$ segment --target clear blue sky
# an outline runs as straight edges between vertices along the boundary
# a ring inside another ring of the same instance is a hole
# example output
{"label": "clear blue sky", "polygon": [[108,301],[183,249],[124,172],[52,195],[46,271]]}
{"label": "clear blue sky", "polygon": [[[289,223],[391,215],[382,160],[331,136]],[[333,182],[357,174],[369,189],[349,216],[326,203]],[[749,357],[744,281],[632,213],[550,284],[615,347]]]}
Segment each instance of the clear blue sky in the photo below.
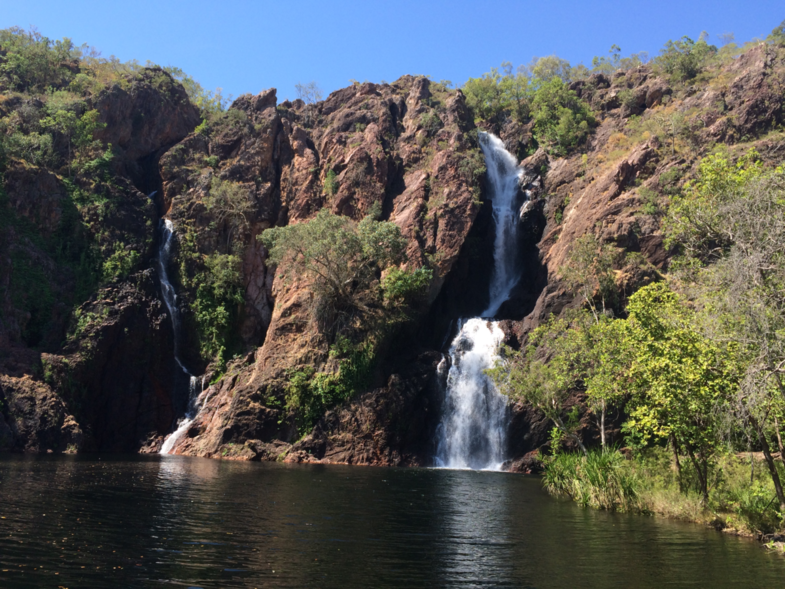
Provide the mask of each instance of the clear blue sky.
{"label": "clear blue sky", "polygon": [[507,60],[516,65],[529,62],[533,56],[556,54],[574,64],[582,61],[589,66],[593,55],[605,54],[614,42],[626,54],[646,50],[653,57],[667,40],[687,35],[696,38],[705,29],[715,43],[719,34],[733,32],[739,42],[766,35],[785,18],[784,0],[665,0],[645,2],[627,1],[550,0],[420,1],[401,0],[329,1],[141,0],[0,0],[0,28],[33,25],[50,38],[70,37],[76,44],[89,43],[107,56],[179,66],[209,89],[219,86],[235,96],[276,86],[280,100],[295,97],[294,84],[315,80],[326,94],[349,84],[349,80],[392,81],[404,74],[429,74],[435,79],[448,79],[459,84]]}

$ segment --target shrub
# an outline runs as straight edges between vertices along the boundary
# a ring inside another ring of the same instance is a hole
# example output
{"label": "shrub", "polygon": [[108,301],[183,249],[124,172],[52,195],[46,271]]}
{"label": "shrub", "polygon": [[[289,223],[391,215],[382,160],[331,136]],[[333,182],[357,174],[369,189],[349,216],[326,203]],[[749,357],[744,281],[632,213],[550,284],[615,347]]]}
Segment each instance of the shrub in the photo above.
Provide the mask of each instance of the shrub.
{"label": "shrub", "polygon": [[253,209],[253,203],[247,188],[236,182],[221,180],[218,176],[213,176],[208,193],[205,198],[205,204],[207,209],[215,218],[217,225],[226,227],[226,252],[231,253],[232,242],[233,238],[247,230],[249,223],[249,218]]}
{"label": "shrub", "polygon": [[675,82],[692,80],[703,70],[709,57],[717,53],[717,46],[709,45],[705,40],[706,35],[702,34],[697,42],[686,36],[679,40],[675,41],[670,40],[660,52],[660,56],[655,59],[655,63],[661,67]]}
{"label": "shrub", "polygon": [[370,384],[375,360],[374,344],[370,341],[358,346],[354,346],[344,338],[340,340],[339,349],[336,354],[347,356],[340,361],[338,372],[334,374],[321,372],[317,373],[311,366],[291,370],[288,375],[289,381],[286,387],[286,410],[294,413],[298,431],[301,436],[307,434],[326,411],[348,400],[355,394]]}
{"label": "shrub", "polygon": [[392,267],[382,279],[381,286],[384,293],[385,301],[392,304],[402,304],[411,305],[416,303],[424,297],[433,275],[432,270],[425,268],[419,268],[413,271]]}
{"label": "shrub", "polygon": [[240,260],[237,256],[228,254],[212,254],[204,258],[205,269],[194,277],[190,285],[196,285],[196,295],[193,308],[199,332],[202,355],[207,358],[216,359],[221,367],[227,361],[227,354],[230,343],[232,319],[236,317],[244,300],[242,278],[240,270]]}
{"label": "shrub", "polygon": [[50,87],[59,88],[66,86],[76,74],[67,66],[80,54],[70,39],[65,38],[59,41],[53,41],[34,30],[27,32],[16,26],[9,29],[0,30],[0,50],[5,55],[0,65],[0,78],[9,86],[20,91],[32,91],[43,92]]}
{"label": "shrub", "polygon": [[137,251],[127,249],[123,247],[118,247],[110,257],[103,262],[103,279],[107,282],[112,282],[125,279],[133,270],[139,262],[140,257]]}
{"label": "shrub", "polygon": [[420,126],[427,132],[429,136],[433,136],[442,128],[443,124],[438,115],[434,111],[430,111],[423,114],[420,119]]}
{"label": "shrub", "polygon": [[589,106],[583,101],[557,76],[539,85],[532,95],[531,106],[532,117],[535,123],[534,133],[538,143],[546,147],[555,154],[564,154],[584,141],[596,122]]}
{"label": "shrub", "polygon": [[329,169],[325,175],[324,186],[324,191],[328,196],[332,196],[336,194],[338,189],[338,183],[336,179],[336,175],[335,170]]}
{"label": "shrub", "polygon": [[336,215],[323,208],[315,217],[307,222],[265,230],[259,237],[269,252],[269,260],[277,265],[279,274],[289,278],[306,277],[310,282],[310,289],[313,295],[312,317],[323,331],[335,333],[358,317],[369,313],[374,296],[370,291],[371,284],[382,270],[401,261],[406,243],[395,223],[375,221],[373,213],[358,223],[346,217]]}

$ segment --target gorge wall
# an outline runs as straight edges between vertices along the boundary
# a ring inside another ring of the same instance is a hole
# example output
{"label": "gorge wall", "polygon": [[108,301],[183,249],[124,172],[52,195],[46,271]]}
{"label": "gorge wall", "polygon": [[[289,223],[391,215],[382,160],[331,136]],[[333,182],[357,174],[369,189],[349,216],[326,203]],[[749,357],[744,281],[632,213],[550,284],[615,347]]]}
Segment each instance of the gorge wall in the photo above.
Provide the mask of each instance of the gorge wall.
{"label": "gorge wall", "polygon": [[[145,69],[87,99],[105,124],[94,137],[116,155],[102,174],[57,170],[11,158],[5,166],[3,206],[8,213],[0,243],[0,448],[21,451],[157,451],[181,414],[188,387],[177,383],[172,329],[154,266],[162,215],[172,221],[176,237],[174,265],[183,326],[180,354],[191,373],[207,375],[199,413],[175,446],[174,453],[223,458],[391,465],[431,464],[443,393],[436,368],[460,318],[475,316],[486,307],[493,234],[490,205],[484,197],[484,163],[477,141],[478,126],[500,135],[510,152],[524,155],[521,188],[529,197],[520,214],[521,281],[497,314],[508,345],[520,347],[528,332],[551,314],[580,303],[560,280],[559,271],[574,240],[588,233],[635,254],[616,270],[621,296],[656,278],[672,256],[663,245],[661,203],[689,179],[699,158],[721,142],[740,153],[754,145],[765,161],[782,159],[785,147],[781,132],[785,61],[775,49],[763,44],[738,58],[706,83],[677,90],[646,65],[610,76],[596,74],[570,87],[593,108],[599,122],[584,148],[560,158],[532,145],[531,127],[515,122],[477,124],[462,95],[421,77],[406,76],[391,84],[354,84],[315,104],[278,100],[275,89],[237,98],[228,110],[204,125],[181,86],[162,70]],[[368,388],[329,412],[303,437],[283,405],[291,371],[304,365],[328,372],[337,370],[328,342],[310,320],[308,283],[277,278],[257,237],[266,228],[309,220],[322,208],[359,220],[378,206],[384,219],[396,222],[407,241],[408,265],[434,269],[422,317],[387,342]],[[241,301],[229,310],[225,342],[232,350],[225,368],[210,363],[198,328],[200,259],[216,254],[240,257]],[[69,243],[82,240],[103,251],[135,252],[127,272],[96,285],[73,313],[69,305],[79,288],[78,258],[68,259],[52,243],[63,241],[66,230]],[[517,403],[512,409],[508,456],[517,460],[546,441],[549,425],[533,409]],[[240,232],[209,202],[209,193],[222,182],[240,186],[249,198]],[[635,120],[680,112],[692,125],[681,150]],[[0,116],[22,116],[37,105],[5,88]],[[101,202],[73,205],[74,187],[103,194]],[[595,435],[586,419],[586,437]]]}

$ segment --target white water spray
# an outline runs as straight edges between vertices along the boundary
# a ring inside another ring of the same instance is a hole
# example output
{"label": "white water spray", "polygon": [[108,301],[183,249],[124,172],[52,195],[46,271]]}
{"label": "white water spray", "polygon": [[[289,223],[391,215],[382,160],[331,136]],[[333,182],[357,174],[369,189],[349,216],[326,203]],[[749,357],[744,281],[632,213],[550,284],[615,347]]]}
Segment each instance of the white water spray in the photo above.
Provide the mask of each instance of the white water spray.
{"label": "white water spray", "polygon": [[484,153],[490,189],[495,229],[494,252],[494,266],[489,289],[490,297],[489,306],[481,313],[483,317],[493,318],[519,281],[520,275],[517,268],[518,240],[517,232],[518,212],[515,206],[516,197],[519,191],[519,183],[523,170],[518,166],[515,158],[505,150],[503,142],[494,135],[483,133],[480,137],[480,145]]}
{"label": "white water spray", "polygon": [[484,372],[495,364],[504,335],[497,323],[483,318],[493,318],[518,282],[520,277],[517,267],[518,248],[516,199],[519,189],[519,179],[523,171],[510,153],[505,150],[502,141],[491,134],[480,133],[480,144],[485,157],[495,224],[494,265],[489,289],[490,301],[482,316],[461,323],[458,335],[454,338],[449,352],[451,364],[447,378],[443,415],[437,434],[438,442],[435,462],[438,467],[500,470],[505,459],[506,433],[508,420],[507,399],[499,393],[495,385]]}
{"label": "white water spray", "polygon": [[169,454],[196,417],[202,404],[199,398],[204,387],[204,378],[200,379],[190,373],[183,364],[179,356],[179,344],[180,320],[176,292],[169,279],[167,268],[171,259],[172,242],[174,234],[174,225],[169,219],[165,219],[162,226],[162,239],[157,260],[157,270],[161,284],[163,298],[172,320],[174,341],[174,355],[176,363],[182,372],[189,377],[189,399],[185,415],[181,418],[175,431],[167,437],[160,450],[160,454]]}

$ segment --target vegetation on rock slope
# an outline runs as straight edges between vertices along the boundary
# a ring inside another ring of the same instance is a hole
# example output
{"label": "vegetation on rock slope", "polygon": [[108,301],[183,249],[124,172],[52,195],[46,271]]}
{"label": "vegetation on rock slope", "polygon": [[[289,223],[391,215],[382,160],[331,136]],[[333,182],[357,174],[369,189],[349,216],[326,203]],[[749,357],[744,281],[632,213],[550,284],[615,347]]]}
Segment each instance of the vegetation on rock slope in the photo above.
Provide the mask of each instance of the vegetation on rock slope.
{"label": "vegetation on rock slope", "polygon": [[[782,342],[781,181],[783,33],[780,25],[765,42],[715,47],[705,37],[669,42],[657,58],[623,57],[617,47],[586,69],[548,56],[514,72],[509,63],[467,83],[460,93],[422,78],[406,77],[393,84],[356,84],[320,102],[310,87],[306,101],[277,103],[274,90],[228,102],[206,91],[181,71],[99,58],[94,51],[13,29],[0,34],[0,151],[3,160],[1,329],[16,350],[57,352],[32,360],[20,353],[15,371],[51,384],[59,418],[46,432],[66,428],[74,448],[87,449],[105,406],[122,398],[135,407],[146,406],[125,389],[104,400],[99,374],[119,370],[117,357],[106,356],[107,341],[169,346],[150,268],[158,213],[168,210],[178,234],[176,275],[187,336],[185,353],[192,364],[224,370],[203,423],[196,421],[184,451],[206,455],[311,459],[397,463],[411,460],[407,427],[419,419],[427,365],[408,380],[389,374],[390,331],[408,334],[412,316],[425,311],[451,271],[478,211],[483,164],[473,123],[498,133],[512,151],[524,157],[543,189],[531,204],[548,219],[538,248],[545,266],[544,287],[529,319],[514,328],[525,346],[496,371],[510,395],[538,406],[555,425],[551,449],[599,444],[607,454],[571,457],[559,452],[547,464],[551,487],[598,506],[654,510],[679,495],[748,520],[727,522],[767,531],[779,525],[782,508],[780,449]],[[167,400],[166,363],[135,352],[136,391]],[[753,461],[754,492],[743,496],[736,483],[742,468],[732,452],[761,450],[768,478]],[[173,416],[170,407],[155,426],[139,425],[133,449],[169,430]],[[139,190],[161,171],[160,210]],[[337,257],[351,260],[327,281],[313,269]],[[155,124],[155,111],[182,122],[174,134]],[[4,379],[6,404],[18,403],[21,383]],[[635,459],[623,460],[610,449],[624,439]],[[42,437],[28,449],[65,449]],[[367,228],[384,233],[382,241],[363,242]],[[387,221],[364,220],[379,207]],[[4,406],[4,419],[23,421]],[[22,432],[44,431],[39,423]]]}
{"label": "vegetation on rock slope", "polygon": [[[647,141],[659,151],[659,179],[647,182],[645,168],[635,178],[643,214],[659,219],[672,260],[668,272],[647,273],[644,282],[655,281],[631,294],[620,282],[640,260],[594,231],[571,242],[556,273],[582,304],[550,319],[531,332],[521,352],[511,351],[493,374],[506,393],[536,405],[554,423],[550,457],[545,460],[546,486],[595,507],[679,514],[748,532],[767,533],[783,527],[785,462],[780,425],[784,420],[785,308],[785,174],[778,156],[764,158],[758,150],[781,142],[782,98],[762,113],[745,112],[725,122],[715,103],[689,101],[699,88],[726,107],[723,96],[734,94],[728,71],[737,63],[763,62],[756,81],[765,90],[782,87],[785,50],[780,25],[764,43],[718,48],[688,39],[668,43],[649,70],[669,80],[669,103],[636,115],[623,101],[618,107],[627,117],[616,145]],[[586,450],[587,428],[597,432],[602,451]],[[750,457],[746,484],[742,452],[760,452],[763,467]],[[634,459],[626,462],[607,437],[631,450]],[[614,80],[639,74],[643,66],[615,72]],[[563,454],[564,443],[583,449],[584,457]],[[584,415],[571,401],[576,393],[586,402]],[[674,476],[654,470],[654,463],[665,469],[669,458]],[[614,433],[609,436],[606,414],[615,415]],[[618,158],[612,154],[595,154],[596,160]]]}

